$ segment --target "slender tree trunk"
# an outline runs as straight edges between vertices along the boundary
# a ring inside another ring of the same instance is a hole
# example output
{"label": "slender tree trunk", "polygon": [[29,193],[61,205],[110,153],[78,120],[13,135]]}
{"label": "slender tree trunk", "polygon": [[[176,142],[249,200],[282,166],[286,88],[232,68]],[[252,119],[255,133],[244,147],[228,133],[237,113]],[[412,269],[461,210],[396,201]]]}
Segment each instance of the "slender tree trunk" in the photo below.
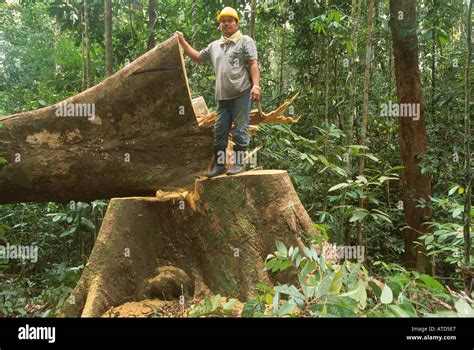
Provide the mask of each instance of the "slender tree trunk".
{"label": "slender tree trunk", "polygon": [[[372,54],[372,34],[373,28],[374,6],[375,0],[369,0],[368,7],[367,35],[366,58],[364,76],[364,95],[363,110],[359,145],[366,146],[366,140],[368,117],[368,106],[370,74]],[[359,159],[359,175],[363,177],[365,168],[365,150],[361,148]],[[357,244],[362,246],[364,232],[362,223],[358,220],[357,225]],[[364,201],[361,197],[359,200],[359,207],[364,208]]]}
{"label": "slender tree trunk", "polygon": [[251,11],[250,30],[250,36],[254,39],[255,39],[256,29],[256,0],[251,0]]}
{"label": "slender tree trunk", "polygon": [[[471,165],[470,161],[471,154],[470,145],[471,133],[470,118],[471,114],[470,109],[470,90],[472,82],[470,75],[471,71],[472,49],[472,43],[471,39],[472,33],[472,20],[471,22],[472,9],[474,0],[471,0],[468,7],[466,28],[467,26],[467,58],[465,74],[465,111],[464,122],[465,126],[464,141],[465,164],[464,168],[465,176],[465,192],[464,215],[464,226],[463,230],[464,238],[464,263],[469,269],[471,256],[471,236],[470,232],[471,220],[471,192],[472,194]],[[472,276],[467,275],[465,279],[466,288],[468,291],[471,287]]]}
{"label": "slender tree trunk", "polygon": [[105,0],[104,7],[105,5],[104,12],[105,38],[105,47],[106,69],[106,76],[109,76],[113,74],[113,61],[112,38],[112,0]]}
{"label": "slender tree trunk", "polygon": [[157,4],[156,0],[149,0],[148,13],[148,35],[147,50],[151,50],[155,45],[155,34],[156,36],[155,28],[156,18]]}
{"label": "slender tree trunk", "polygon": [[[438,21],[437,12],[434,16],[433,31],[432,43],[431,62],[431,122],[435,125],[435,99],[436,77],[436,48],[437,38],[436,34]],[[433,0],[433,10],[436,11],[437,7],[437,0]]]}
{"label": "slender tree trunk", "polygon": [[[418,54],[418,42],[416,32],[417,24],[415,0],[390,0],[390,11],[391,15],[390,24],[392,33],[396,75],[398,104],[407,104],[418,109],[419,113],[416,117],[399,117],[399,133],[402,164],[405,168],[402,175],[404,194],[404,213],[407,226],[404,230],[405,244],[404,264],[408,267],[416,267],[419,272],[432,273],[433,266],[426,255],[424,246],[416,241],[418,237],[430,231],[426,223],[432,220],[432,209],[430,201],[431,191],[431,184],[428,174],[422,174],[418,165],[421,161],[420,154],[427,153],[427,138],[424,114],[424,104],[421,89],[421,83]],[[420,200],[426,204],[422,207],[418,206]]]}
{"label": "slender tree trunk", "polygon": [[134,42],[135,38],[135,33],[133,25],[133,16],[132,1],[129,1],[129,9],[128,7],[129,15],[129,23],[130,29],[131,41]]}
{"label": "slender tree trunk", "polygon": [[[326,159],[328,159],[328,152],[329,130],[329,93],[330,95],[329,84],[330,78],[329,74],[330,70],[329,65],[329,45],[330,43],[329,28],[328,28],[326,36],[325,64],[325,131],[323,152]],[[329,177],[325,176],[323,182],[323,212],[325,212],[327,208],[327,204],[328,184],[328,178]],[[326,16],[329,17],[329,0],[326,0]]]}
{"label": "slender tree trunk", "polygon": [[86,70],[85,68],[86,76],[86,86],[87,88],[91,87],[92,83],[91,82],[91,66],[90,47],[89,26],[88,2],[88,0],[84,0],[84,20],[85,26],[84,35],[86,51],[86,60],[85,64]]}
{"label": "slender tree trunk", "polygon": [[197,24],[197,0],[192,0],[191,11],[192,30],[191,39],[191,45],[194,47],[198,46],[196,44]]}
{"label": "slender tree trunk", "polygon": [[[393,61],[393,57],[391,39],[391,35],[389,32],[389,39],[388,46],[387,50],[389,55],[388,60],[388,90],[387,101],[392,101],[392,81]],[[386,180],[388,181],[385,181],[387,201],[387,207],[391,207],[390,194],[390,180]],[[391,142],[391,141],[393,137],[392,135],[388,133],[387,135],[386,142]],[[391,125],[392,121],[389,119],[386,121]]]}
{"label": "slender tree trunk", "polygon": [[[357,41],[357,31],[360,14],[361,4],[356,0],[352,0],[351,21],[351,45],[352,51],[350,52],[349,65],[349,85],[348,90],[349,98],[348,119],[347,119],[345,131],[347,135],[347,145],[346,143],[347,151],[347,170],[348,178],[352,178],[352,156],[349,147],[353,142],[353,132],[354,118],[356,107],[356,102],[354,88],[357,80],[356,77]],[[344,231],[345,243],[350,245],[351,241],[351,225],[348,218],[345,219]],[[344,206],[346,199],[344,195]]]}
{"label": "slender tree trunk", "polygon": [[[348,139],[347,146],[352,145],[354,137],[353,134],[354,119],[356,107],[356,101],[354,87],[357,81],[356,76],[357,45],[357,41],[358,25],[360,15],[361,7],[361,3],[356,0],[352,0],[352,9],[351,18],[352,22],[351,27],[351,45],[353,46],[350,58],[350,69],[349,92],[349,107],[348,114],[349,118],[346,132],[348,135]],[[352,156],[348,149],[348,155],[347,159],[348,167],[348,176],[352,178]]]}
{"label": "slender tree trunk", "polygon": [[287,26],[283,25],[282,30],[281,44],[281,48],[280,53],[281,53],[280,57],[279,78],[279,96],[282,96],[283,92],[283,84],[284,84],[283,80],[284,64],[284,60],[286,52],[285,49],[286,27]]}
{"label": "slender tree trunk", "polygon": [[[334,64],[334,68],[333,85],[334,91],[333,89],[333,94],[336,98],[338,95],[338,59],[337,50],[335,49],[333,50],[334,56],[333,60]],[[338,111],[340,103],[336,103],[334,107],[334,116],[333,120],[335,125],[337,125],[342,131],[343,127],[343,121],[341,121]]]}
{"label": "slender tree trunk", "polygon": [[81,64],[82,72],[81,91],[84,91],[86,88],[86,74],[85,53],[85,46],[84,25],[85,25],[83,11],[80,12],[81,30]]}

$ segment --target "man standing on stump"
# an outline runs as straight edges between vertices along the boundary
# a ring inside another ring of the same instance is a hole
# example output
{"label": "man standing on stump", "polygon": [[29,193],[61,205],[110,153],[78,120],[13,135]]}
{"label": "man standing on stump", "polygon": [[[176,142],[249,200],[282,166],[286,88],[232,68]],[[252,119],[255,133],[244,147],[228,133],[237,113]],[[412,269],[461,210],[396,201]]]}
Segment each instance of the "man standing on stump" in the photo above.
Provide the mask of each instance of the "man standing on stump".
{"label": "man standing on stump", "polygon": [[228,175],[238,174],[245,170],[244,158],[250,142],[249,128],[252,100],[259,101],[260,97],[260,77],[256,45],[252,38],[241,33],[239,29],[239,17],[237,11],[230,7],[225,7],[217,17],[222,34],[221,38],[211,43],[201,51],[197,51],[186,41],[182,32],[177,32],[180,43],[183,47],[186,54],[194,61],[200,63],[211,61],[214,67],[216,78],[215,98],[217,102],[217,117],[214,128],[214,161],[212,170],[205,175],[209,177],[214,177],[226,172],[226,153],[229,136],[233,121],[235,129],[233,134],[234,150],[234,163],[231,169],[227,171]]}

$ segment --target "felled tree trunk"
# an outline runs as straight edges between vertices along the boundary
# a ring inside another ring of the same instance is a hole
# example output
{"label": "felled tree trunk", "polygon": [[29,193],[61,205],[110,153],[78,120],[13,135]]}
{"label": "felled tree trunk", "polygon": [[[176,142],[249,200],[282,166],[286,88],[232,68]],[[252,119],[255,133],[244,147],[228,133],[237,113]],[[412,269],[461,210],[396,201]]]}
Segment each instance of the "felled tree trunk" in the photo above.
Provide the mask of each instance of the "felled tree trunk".
{"label": "felled tree trunk", "polygon": [[[193,184],[195,178],[206,170],[211,156],[213,143],[212,126],[198,127],[190,96],[183,59],[177,37],[173,36],[99,84],[58,104],[37,110],[8,116],[0,120],[4,127],[0,129],[0,154],[9,162],[0,166],[0,203],[9,203],[31,201],[54,201],[87,200],[135,195],[149,195],[158,189],[173,189]],[[74,116],[57,116],[61,112],[70,112],[74,107]],[[84,112],[91,112],[94,107],[94,118],[89,114],[78,116]]]}
{"label": "felled tree trunk", "polygon": [[253,295],[255,284],[265,282],[271,285],[275,280],[263,270],[266,256],[274,251],[276,239],[302,249],[303,236],[311,227],[311,219],[300,202],[286,171],[278,170],[258,170],[246,172],[236,176],[222,176],[209,180],[196,179],[194,191],[190,192],[158,192],[156,197],[112,198],[106,214],[96,243],[78,284],[62,309],[65,316],[101,317],[110,308],[132,301],[190,299],[211,294],[219,294],[244,300]]}
{"label": "felled tree trunk", "polygon": [[[0,118],[0,153],[9,163],[0,164],[0,204],[33,201],[83,201],[133,195],[150,195],[158,189],[167,190],[193,186],[195,178],[207,171],[213,150],[213,125],[217,113],[209,113],[203,98],[191,99],[182,55],[176,35],[154,48],[99,84],[58,104],[37,110]],[[275,110],[263,116],[256,111],[251,112],[251,124],[268,123],[294,123],[296,119],[286,118],[283,114],[297,95]],[[81,112],[93,112],[93,115],[80,116]],[[252,125],[250,130],[253,134],[259,127]],[[64,111],[67,116],[57,116]]]}

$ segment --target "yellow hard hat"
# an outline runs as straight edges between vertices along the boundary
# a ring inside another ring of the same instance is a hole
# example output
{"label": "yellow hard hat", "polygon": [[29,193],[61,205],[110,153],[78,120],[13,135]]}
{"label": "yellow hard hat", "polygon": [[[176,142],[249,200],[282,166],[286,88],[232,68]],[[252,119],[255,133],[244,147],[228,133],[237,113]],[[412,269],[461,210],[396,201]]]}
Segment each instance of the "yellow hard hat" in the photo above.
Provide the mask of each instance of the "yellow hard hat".
{"label": "yellow hard hat", "polygon": [[232,17],[235,18],[239,23],[239,17],[237,12],[234,8],[230,7],[225,7],[217,16],[217,21],[221,22],[220,21],[221,17],[226,16]]}

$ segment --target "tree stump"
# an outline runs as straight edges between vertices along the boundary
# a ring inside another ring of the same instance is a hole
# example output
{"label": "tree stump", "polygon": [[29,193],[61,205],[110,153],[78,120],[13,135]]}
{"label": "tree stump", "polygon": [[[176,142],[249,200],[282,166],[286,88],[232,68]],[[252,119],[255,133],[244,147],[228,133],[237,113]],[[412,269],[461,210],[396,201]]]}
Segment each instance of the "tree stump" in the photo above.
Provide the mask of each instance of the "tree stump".
{"label": "tree stump", "polygon": [[95,245],[78,284],[64,305],[62,312],[65,316],[98,317],[111,308],[125,303],[147,299],[174,300],[181,297],[187,299],[214,294],[245,300],[253,295],[255,285],[259,282],[273,284],[277,281],[264,270],[264,263],[268,254],[274,252],[276,240],[302,248],[305,235],[312,225],[312,221],[298,198],[287,172],[282,170],[253,170],[234,176],[221,176],[211,179],[196,179],[193,192],[158,192],[158,197],[141,197],[115,198],[111,200]]}

